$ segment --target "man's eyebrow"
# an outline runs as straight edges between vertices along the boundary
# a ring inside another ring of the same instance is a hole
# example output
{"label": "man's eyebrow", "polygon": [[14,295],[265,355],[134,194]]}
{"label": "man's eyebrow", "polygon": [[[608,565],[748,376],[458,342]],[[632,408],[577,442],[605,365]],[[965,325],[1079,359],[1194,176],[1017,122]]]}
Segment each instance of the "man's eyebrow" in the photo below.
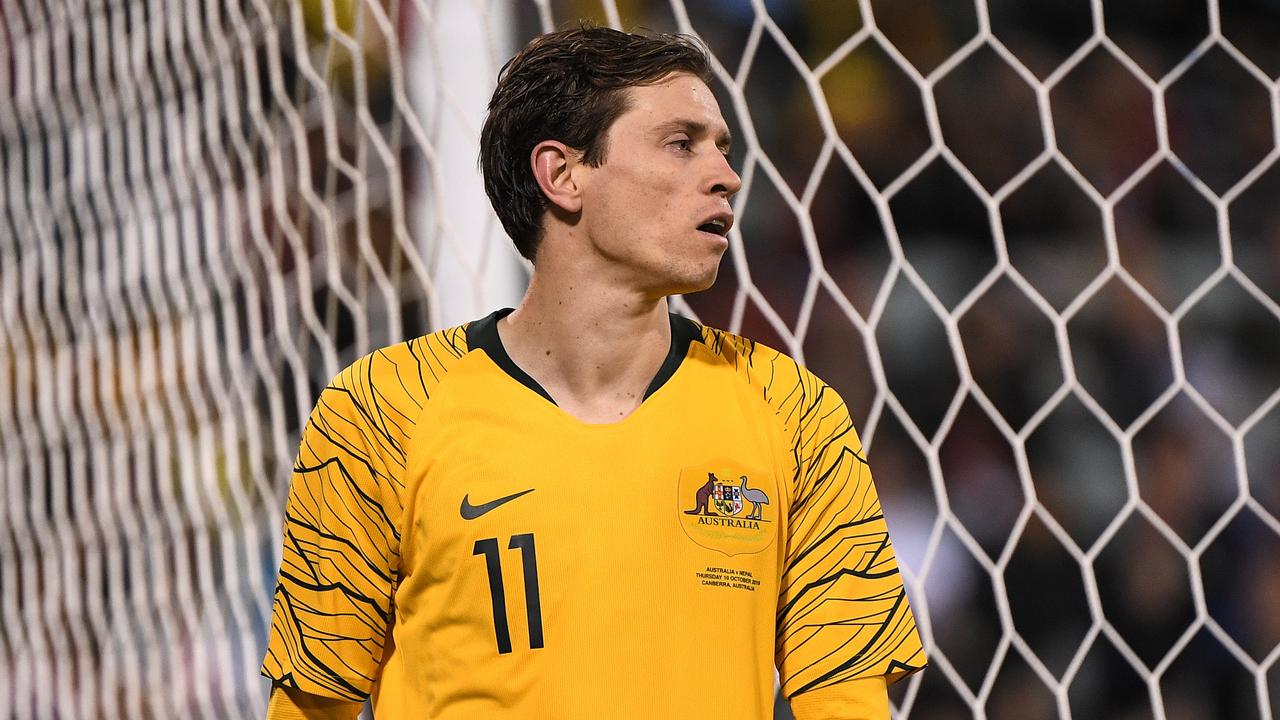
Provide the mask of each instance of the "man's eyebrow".
{"label": "man's eyebrow", "polygon": [[[693,135],[705,135],[709,133],[709,127],[705,122],[689,119],[675,119],[660,124],[655,130],[656,135],[674,131],[683,131]],[[726,152],[731,148],[733,139],[730,131],[726,128],[715,137],[717,147]]]}

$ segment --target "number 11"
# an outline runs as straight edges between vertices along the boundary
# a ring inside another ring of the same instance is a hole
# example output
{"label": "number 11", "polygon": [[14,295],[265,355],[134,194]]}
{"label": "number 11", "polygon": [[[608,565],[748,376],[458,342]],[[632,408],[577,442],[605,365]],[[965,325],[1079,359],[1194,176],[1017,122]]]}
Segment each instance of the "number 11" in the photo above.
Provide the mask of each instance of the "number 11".
{"label": "number 11", "polygon": [[[506,601],[497,538],[486,538],[475,541],[473,555],[485,555],[488,576],[498,651],[502,655],[512,652],[506,609]],[[530,648],[543,648],[543,634],[534,536],[531,532],[511,536],[508,549],[520,548],[522,553],[526,609],[528,620]]]}

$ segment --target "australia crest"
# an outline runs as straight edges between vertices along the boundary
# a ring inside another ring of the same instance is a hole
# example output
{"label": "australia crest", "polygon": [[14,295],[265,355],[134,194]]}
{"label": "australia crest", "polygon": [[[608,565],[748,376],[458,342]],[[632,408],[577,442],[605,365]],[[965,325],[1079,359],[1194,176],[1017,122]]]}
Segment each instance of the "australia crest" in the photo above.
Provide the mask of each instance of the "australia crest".
{"label": "australia crest", "polygon": [[759,552],[770,545],[776,535],[779,501],[777,489],[772,474],[728,460],[719,460],[702,465],[683,468],[678,485],[678,517],[687,536],[699,545],[731,555]]}

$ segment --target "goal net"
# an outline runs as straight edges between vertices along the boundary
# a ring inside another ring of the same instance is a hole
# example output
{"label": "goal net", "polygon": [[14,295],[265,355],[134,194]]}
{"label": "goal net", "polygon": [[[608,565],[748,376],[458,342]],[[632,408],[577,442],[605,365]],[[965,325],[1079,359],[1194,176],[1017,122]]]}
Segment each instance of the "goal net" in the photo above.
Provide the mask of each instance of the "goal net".
{"label": "goal net", "polygon": [[17,718],[260,718],[269,688],[259,676],[278,555],[282,505],[302,423],[324,382],[359,354],[517,302],[528,274],[486,203],[475,164],[479,124],[499,66],[531,36],[576,21],[698,34],[715,55],[715,90],[735,136],[739,219],[715,289],[675,301],[677,310],[790,352],[842,392],[868,449],[931,666],[891,690],[897,718],[1275,718],[1280,707],[1280,55],[1280,7],[1263,0],[1178,0],[1174,2],[670,0],[0,0],[0,714]]}

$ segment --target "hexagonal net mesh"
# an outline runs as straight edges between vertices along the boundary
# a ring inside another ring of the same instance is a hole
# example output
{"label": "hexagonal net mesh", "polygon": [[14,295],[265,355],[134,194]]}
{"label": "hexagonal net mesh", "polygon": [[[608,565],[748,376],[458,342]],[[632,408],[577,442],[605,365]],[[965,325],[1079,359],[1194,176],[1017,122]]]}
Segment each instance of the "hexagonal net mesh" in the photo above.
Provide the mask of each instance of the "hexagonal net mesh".
{"label": "hexagonal net mesh", "polygon": [[715,55],[715,91],[736,138],[738,224],[716,288],[675,301],[679,310],[792,353],[842,392],[867,447],[932,667],[892,689],[896,717],[1272,718],[1280,704],[1280,122],[1280,7],[1266,0],[1178,0],[1157,5],[1077,0],[860,0],[434,2],[427,0],[0,0],[0,312],[0,454],[5,502],[0,514],[0,707],[10,717],[260,717],[267,688],[259,677],[288,473],[302,423],[321,386],[345,363],[377,347],[477,316],[517,296],[526,273],[486,205],[473,162],[479,123],[498,66],[530,36],[576,19],[697,34]]}

